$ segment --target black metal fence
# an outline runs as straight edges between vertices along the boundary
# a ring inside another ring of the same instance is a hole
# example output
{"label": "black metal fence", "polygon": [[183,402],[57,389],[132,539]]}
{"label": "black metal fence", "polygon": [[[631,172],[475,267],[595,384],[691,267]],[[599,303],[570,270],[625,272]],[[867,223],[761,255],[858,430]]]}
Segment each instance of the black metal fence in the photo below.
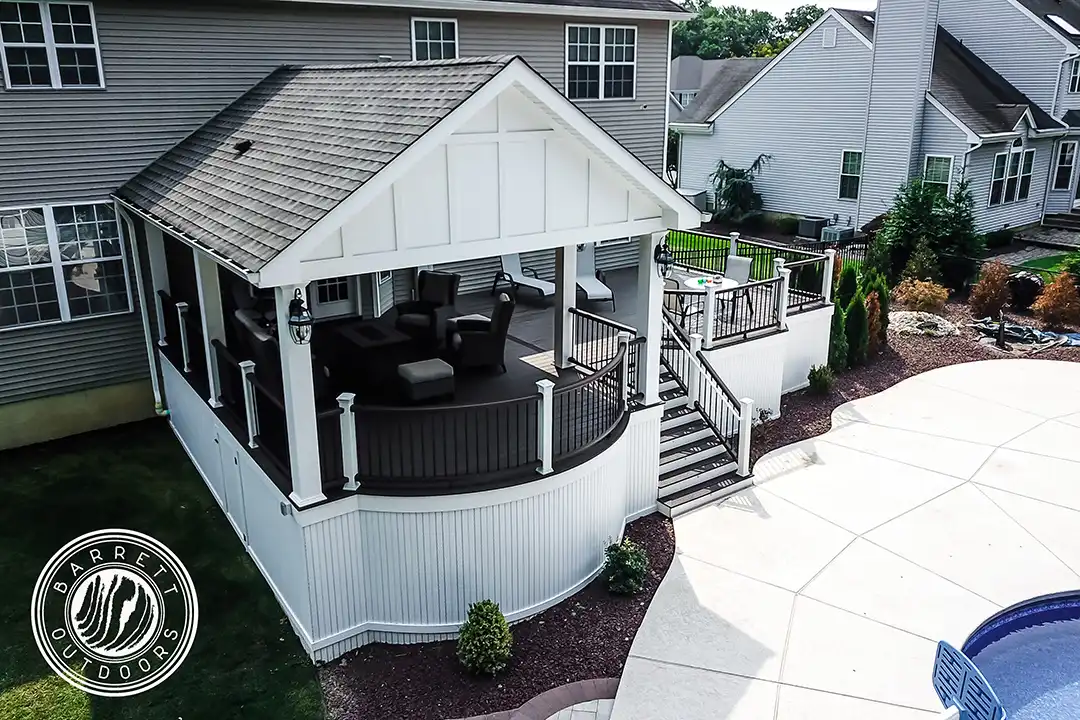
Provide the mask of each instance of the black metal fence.
{"label": "black metal fence", "polygon": [[219,400],[224,408],[240,426],[246,428],[246,411],[244,395],[244,376],[238,360],[233,356],[222,342],[216,339],[211,342],[216,359],[219,381]]}
{"label": "black metal fence", "polygon": [[712,334],[712,341],[717,342],[739,336],[746,338],[752,333],[779,327],[778,302],[782,281],[781,277],[753,282],[726,290],[716,291],[714,299],[715,305],[713,319],[713,327],[704,329]]}
{"label": "black metal fence", "polygon": [[618,335],[622,332],[628,333],[633,340],[637,334],[637,329],[573,307],[569,311],[573,325],[573,345],[570,359],[574,364],[591,371],[595,372],[607,366],[618,353],[619,349]]}
{"label": "black metal fence", "polygon": [[853,264],[857,267],[865,262],[869,243],[867,237],[860,237],[838,241],[799,241],[793,246],[799,249],[816,253],[823,253],[827,250],[835,250],[837,259],[843,264]]}
{"label": "black metal fence", "polygon": [[624,374],[624,358],[627,350],[620,349],[606,367],[569,385],[555,389],[552,400],[553,414],[552,432],[553,464],[568,460],[588,450],[605,439],[619,424],[627,410],[627,378]]}
{"label": "black metal fence", "polygon": [[739,446],[741,411],[740,403],[712,366],[703,352],[699,351],[696,357],[697,365],[701,370],[696,391],[695,405],[720,439],[733,458],[738,458]]}
{"label": "black metal fence", "polygon": [[286,412],[282,399],[271,389],[264,385],[251,374],[247,379],[252,389],[255,407],[257,432],[254,437],[259,447],[273,463],[279,471],[287,476],[291,476],[291,470]]}
{"label": "black metal fence", "polygon": [[787,301],[788,313],[793,314],[818,307],[827,302],[824,293],[827,269],[827,257],[822,256],[797,261],[784,265],[790,271]]}
{"label": "black metal fence", "polygon": [[339,407],[328,408],[317,413],[316,420],[320,466],[324,488],[341,488],[345,482],[355,479],[345,477],[343,465],[344,458],[342,446],[341,423],[343,408]]}

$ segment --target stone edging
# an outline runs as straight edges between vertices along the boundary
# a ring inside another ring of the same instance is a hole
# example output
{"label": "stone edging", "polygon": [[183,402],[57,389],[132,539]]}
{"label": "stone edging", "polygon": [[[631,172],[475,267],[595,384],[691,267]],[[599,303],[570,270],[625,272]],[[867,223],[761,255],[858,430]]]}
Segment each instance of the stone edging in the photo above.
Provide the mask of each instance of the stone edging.
{"label": "stone edging", "polygon": [[563,709],[586,701],[614,699],[619,685],[619,678],[602,678],[581,681],[564,685],[542,693],[515,710],[503,711],[492,714],[467,718],[462,720],[544,720]]}

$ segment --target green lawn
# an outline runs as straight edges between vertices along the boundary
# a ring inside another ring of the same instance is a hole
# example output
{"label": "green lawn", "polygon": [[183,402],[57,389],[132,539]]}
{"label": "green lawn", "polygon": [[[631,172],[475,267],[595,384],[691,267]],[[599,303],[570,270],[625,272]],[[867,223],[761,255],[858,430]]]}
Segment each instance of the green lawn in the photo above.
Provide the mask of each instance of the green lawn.
{"label": "green lawn", "polygon": [[[249,718],[272,720],[314,720],[325,716],[315,672],[271,592],[165,422],[156,420],[15,451],[0,452],[0,579],[0,720],[31,720]],[[200,621],[194,646],[181,668],[160,686],[135,697],[114,699],[87,696],[69,686],[50,672],[33,641],[29,620],[31,592],[38,573],[56,549],[80,534],[108,527],[134,529],[158,538],[179,555],[194,579],[200,605]]]}
{"label": "green lawn", "polygon": [[1026,261],[1020,264],[1024,267],[1039,270],[1044,270],[1052,272],[1060,272],[1064,261],[1068,256],[1068,254],[1058,254]]}

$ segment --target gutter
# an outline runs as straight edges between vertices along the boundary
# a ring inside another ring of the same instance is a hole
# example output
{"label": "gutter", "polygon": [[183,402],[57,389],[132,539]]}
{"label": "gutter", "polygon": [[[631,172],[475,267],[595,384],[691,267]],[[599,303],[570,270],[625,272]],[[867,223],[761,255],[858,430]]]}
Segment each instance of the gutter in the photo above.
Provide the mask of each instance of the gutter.
{"label": "gutter", "polygon": [[713,132],[713,125],[710,123],[683,123],[675,122],[669,123],[668,127],[679,134],[702,135],[711,135]]}
{"label": "gutter", "polygon": [[573,4],[487,0],[284,0],[288,2],[383,7],[429,10],[548,15],[600,18],[682,21],[693,19],[695,14],[675,9],[670,11],[658,10],[634,10],[597,6],[584,6]]}

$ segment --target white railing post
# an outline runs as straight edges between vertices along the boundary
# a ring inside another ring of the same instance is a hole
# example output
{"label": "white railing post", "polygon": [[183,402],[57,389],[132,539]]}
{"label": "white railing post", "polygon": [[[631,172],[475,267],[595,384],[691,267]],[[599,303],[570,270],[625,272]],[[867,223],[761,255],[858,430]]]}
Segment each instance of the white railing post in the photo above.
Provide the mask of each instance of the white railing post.
{"label": "white railing post", "polygon": [[630,346],[631,334],[626,331],[619,331],[617,335],[617,340],[622,356],[621,369],[623,389],[621,398],[624,405],[628,404],[629,399],[632,395],[630,381]]}
{"label": "white railing post", "polygon": [[737,474],[741,477],[748,477],[750,473],[750,460],[751,438],[753,423],[753,400],[749,398],[742,398],[739,402],[740,409],[739,442],[737,464]]}
{"label": "white railing post", "polygon": [[347,491],[355,491],[360,487],[357,481],[358,469],[358,458],[355,420],[352,409],[355,399],[355,393],[341,393],[337,398],[339,406],[342,410],[340,418],[341,447],[343,464],[342,463],[343,473],[346,479],[343,489]]}
{"label": "white railing post", "polygon": [[178,317],[179,331],[182,349],[183,367],[183,373],[191,373],[190,362],[190,356],[185,317],[189,307],[188,302],[177,302],[176,307]]}
{"label": "white railing post", "polygon": [[780,330],[787,330],[788,298],[790,286],[790,280],[791,270],[786,268],[780,268],[780,279],[779,296],[777,307],[777,316]]}
{"label": "white railing post", "polygon": [[740,232],[730,232],[730,241],[728,253],[730,257],[738,256],[738,245],[740,236]]}
{"label": "white railing post", "polygon": [[167,347],[166,330],[164,320],[164,309],[161,297],[155,290],[153,296],[155,307],[156,317],[158,320],[158,345],[161,347]]}
{"label": "white railing post", "polygon": [[709,286],[706,291],[705,300],[705,304],[702,316],[703,346],[706,349],[711,348],[716,335],[717,303],[717,288],[714,286]]}
{"label": "white railing post", "polygon": [[242,373],[243,392],[248,440],[248,446],[253,449],[259,447],[255,439],[258,434],[258,424],[257,411],[251,379],[255,370],[255,363],[249,360],[245,360],[238,363]]}
{"label": "white railing post", "polygon": [[835,270],[836,254],[836,249],[829,249],[825,251],[826,259],[824,270],[824,275],[822,285],[822,294],[826,303],[831,303],[833,279]]}
{"label": "white railing post", "polygon": [[688,398],[690,406],[692,406],[699,401],[700,385],[700,372],[698,366],[697,354],[702,348],[703,342],[703,338],[698,332],[690,335],[689,351],[691,356],[689,364],[689,376],[686,380],[687,384]]}
{"label": "white railing post", "polygon": [[773,259],[774,271],[773,277],[777,278],[781,277],[782,270],[784,269],[786,262],[785,258],[778,257]]}
{"label": "white railing post", "polygon": [[545,475],[552,473],[553,437],[553,393],[554,383],[546,378],[536,382],[536,386],[541,395],[541,402],[539,410],[538,435],[538,444],[541,466],[538,472]]}

